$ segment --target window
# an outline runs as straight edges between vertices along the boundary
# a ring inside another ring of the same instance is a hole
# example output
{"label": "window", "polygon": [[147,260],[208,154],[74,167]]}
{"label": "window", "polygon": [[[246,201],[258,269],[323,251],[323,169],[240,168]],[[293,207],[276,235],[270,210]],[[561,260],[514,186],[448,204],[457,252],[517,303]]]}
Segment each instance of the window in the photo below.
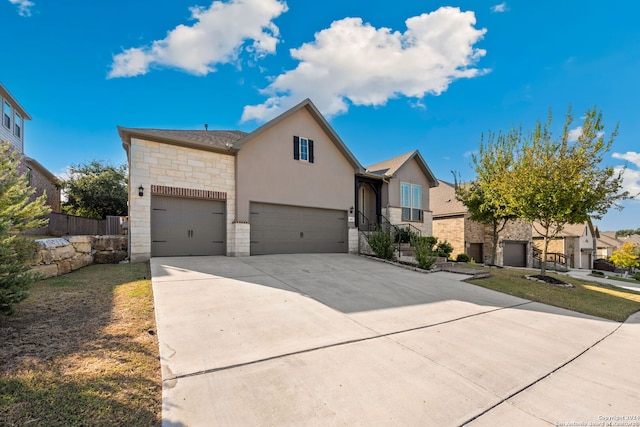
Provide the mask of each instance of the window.
{"label": "window", "polygon": [[402,219],[404,221],[422,221],[421,192],[421,186],[407,183],[401,183],[401,197]]}
{"label": "window", "polygon": [[4,105],[3,123],[6,128],[11,129],[11,122],[12,110],[10,105],[9,105],[5,100]]}
{"label": "window", "polygon": [[294,160],[304,161],[310,163],[314,163],[314,141],[310,139],[297,136],[293,136],[293,156]]}
{"label": "window", "polygon": [[21,138],[22,132],[23,121],[21,116],[16,112],[15,114],[14,131],[14,135],[19,138]]}

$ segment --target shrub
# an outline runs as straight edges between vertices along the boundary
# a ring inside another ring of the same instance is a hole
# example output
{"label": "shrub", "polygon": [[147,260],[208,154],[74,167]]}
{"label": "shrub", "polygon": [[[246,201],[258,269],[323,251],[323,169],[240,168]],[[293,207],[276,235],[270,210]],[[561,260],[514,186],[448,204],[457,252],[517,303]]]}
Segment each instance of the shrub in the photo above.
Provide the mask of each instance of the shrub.
{"label": "shrub", "polygon": [[442,242],[439,242],[436,247],[436,250],[437,256],[442,257],[449,258],[453,250],[453,246],[449,243],[446,241]]}
{"label": "shrub", "polygon": [[412,243],[415,254],[416,261],[417,261],[420,268],[426,269],[430,269],[437,260],[437,255],[433,252],[433,247],[437,239],[431,236],[423,237],[414,236]]}
{"label": "shrub", "polygon": [[640,281],[640,272],[636,272],[633,276],[634,279]]}
{"label": "shrub", "polygon": [[593,276],[604,277],[605,275],[602,271],[594,270],[592,270],[591,275]]}
{"label": "shrub", "polygon": [[456,260],[458,262],[469,262],[471,259],[469,255],[465,253],[461,253],[457,255]]}
{"label": "shrub", "polygon": [[394,258],[395,250],[394,246],[393,241],[390,231],[379,230],[373,232],[369,235],[368,240],[370,246],[375,255],[380,258],[389,260]]}
{"label": "shrub", "polygon": [[413,238],[417,236],[417,234],[407,229],[402,228],[401,227],[395,237],[396,244],[397,243],[409,243],[411,242]]}

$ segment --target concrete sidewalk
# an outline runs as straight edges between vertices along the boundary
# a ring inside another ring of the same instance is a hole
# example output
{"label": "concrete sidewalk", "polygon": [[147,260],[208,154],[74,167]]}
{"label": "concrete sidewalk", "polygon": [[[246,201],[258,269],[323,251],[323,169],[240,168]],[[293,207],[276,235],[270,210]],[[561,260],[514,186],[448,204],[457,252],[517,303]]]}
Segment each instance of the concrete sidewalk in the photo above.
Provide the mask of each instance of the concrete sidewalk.
{"label": "concrete sidewalk", "polygon": [[578,278],[589,281],[606,284],[619,287],[628,289],[640,292],[640,281],[637,281],[637,283],[631,282],[627,282],[616,280],[608,279],[603,277],[591,276],[591,270],[581,269],[572,269],[565,273],[558,273],[568,275],[572,277]]}
{"label": "concrete sidewalk", "polygon": [[[212,257],[154,258],[151,263],[163,378],[163,426],[435,425],[542,425],[574,419],[597,420],[599,415],[632,414],[640,400],[639,319],[624,325],[505,295],[461,282],[464,276],[447,273],[422,274],[351,255],[282,255],[241,258]],[[624,384],[619,384],[619,375],[626,375]]]}

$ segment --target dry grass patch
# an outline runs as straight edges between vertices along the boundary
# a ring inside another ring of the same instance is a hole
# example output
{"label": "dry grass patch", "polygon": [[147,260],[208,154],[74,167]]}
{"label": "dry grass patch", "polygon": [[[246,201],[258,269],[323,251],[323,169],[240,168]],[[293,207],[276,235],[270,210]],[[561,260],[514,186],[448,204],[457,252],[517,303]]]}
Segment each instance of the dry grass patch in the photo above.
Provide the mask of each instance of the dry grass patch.
{"label": "dry grass patch", "polygon": [[572,289],[555,286],[545,283],[525,279],[524,276],[539,274],[539,270],[530,270],[507,268],[490,268],[491,277],[486,279],[470,280],[469,283],[530,300],[568,309],[574,311],[621,322],[625,320],[632,314],[640,310],[640,293],[626,289],[583,280],[553,273],[547,273],[551,276],[573,285]]}
{"label": "dry grass patch", "polygon": [[17,313],[10,317],[0,317],[0,367],[0,424],[10,426],[27,425],[44,426],[93,426],[104,425],[149,426],[160,425],[161,411],[161,379],[149,268],[148,264],[91,265],[66,275],[41,281],[32,286],[29,298],[17,306]]}

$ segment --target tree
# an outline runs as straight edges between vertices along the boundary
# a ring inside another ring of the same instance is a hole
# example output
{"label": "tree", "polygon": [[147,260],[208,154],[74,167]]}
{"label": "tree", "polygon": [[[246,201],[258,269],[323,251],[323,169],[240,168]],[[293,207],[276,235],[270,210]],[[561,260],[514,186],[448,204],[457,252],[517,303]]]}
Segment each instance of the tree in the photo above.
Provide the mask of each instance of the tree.
{"label": "tree", "polygon": [[108,215],[119,216],[127,214],[127,202],[128,198],[127,189],[127,165],[115,166],[95,160],[88,163],[69,166],[70,177],[64,182],[63,186],[67,199],[62,208],[63,212],[72,215],[100,219],[104,219]]}
{"label": "tree", "polygon": [[13,306],[26,298],[28,285],[36,279],[36,275],[31,273],[27,262],[33,254],[34,247],[30,242],[18,234],[22,230],[46,226],[47,220],[42,217],[50,212],[50,208],[46,204],[46,193],[31,202],[29,200],[35,190],[29,187],[26,176],[20,172],[20,154],[14,150],[9,143],[0,140],[0,313],[4,315],[13,313]]}
{"label": "tree", "polygon": [[469,184],[462,184],[459,179],[459,175],[454,172],[456,198],[466,206],[470,214],[469,219],[491,227],[492,233],[492,249],[490,257],[490,264],[496,263],[499,234],[510,220],[514,220],[517,216],[508,199],[509,185],[504,185],[505,177],[512,173],[514,166],[514,153],[521,134],[518,130],[513,129],[507,133],[490,133],[486,144],[482,137],[478,153],[472,156],[472,162],[477,178]]}
{"label": "tree", "polygon": [[[546,259],[549,241],[558,235],[565,225],[587,222],[591,218],[600,219],[612,205],[621,208],[619,201],[629,197],[627,192],[620,192],[622,185],[622,172],[616,174],[613,167],[600,167],[604,154],[609,151],[618,132],[616,127],[605,142],[602,115],[595,107],[585,113],[580,134],[577,138],[572,138],[570,128],[573,122],[573,116],[569,107],[562,134],[558,140],[554,140],[551,130],[552,116],[550,111],[546,124],[538,122],[534,130],[519,142],[514,171],[502,177],[495,177],[508,189],[505,193],[509,205],[516,211],[518,216],[535,224],[536,231],[543,236],[542,260]],[[546,263],[541,261],[541,275],[546,275]]]}
{"label": "tree", "polygon": [[640,248],[632,244],[627,242],[618,250],[614,251],[610,259],[614,264],[620,267],[629,269],[640,266],[640,258],[639,256]]}

